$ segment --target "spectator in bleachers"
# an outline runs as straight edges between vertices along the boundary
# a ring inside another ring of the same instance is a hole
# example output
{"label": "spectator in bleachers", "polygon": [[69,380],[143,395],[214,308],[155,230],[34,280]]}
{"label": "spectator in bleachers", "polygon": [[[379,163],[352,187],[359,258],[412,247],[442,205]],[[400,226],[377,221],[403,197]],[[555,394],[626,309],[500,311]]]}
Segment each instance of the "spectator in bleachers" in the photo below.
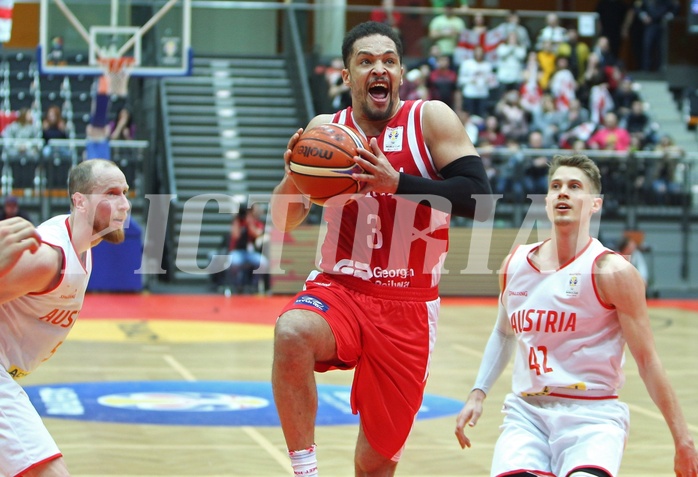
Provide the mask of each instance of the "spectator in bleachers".
{"label": "spectator in bleachers", "polygon": [[403,82],[400,86],[400,97],[404,100],[429,100],[429,90],[427,86],[428,77],[430,73],[429,66],[425,64],[421,66],[410,70],[404,76]]}
{"label": "spectator in bleachers", "polygon": [[528,134],[529,129],[528,118],[528,114],[521,104],[519,91],[514,90],[510,90],[498,101],[495,107],[495,113],[499,120],[502,133],[508,139],[524,141]]}
{"label": "spectator in bleachers", "polygon": [[471,141],[474,145],[478,145],[479,138],[480,126],[482,119],[480,118],[476,123],[468,111],[463,110],[459,110],[457,113]]}
{"label": "spectator in bleachers", "polygon": [[7,195],[4,200],[3,207],[0,211],[0,220],[3,220],[15,217],[20,217],[34,224],[31,215],[22,208],[19,203],[18,198],[12,195]]}
{"label": "spectator in bleachers", "polygon": [[598,0],[595,10],[598,15],[599,27],[600,35],[608,38],[609,44],[611,51],[616,58],[620,57],[622,37],[622,28],[619,27],[624,24],[629,9],[625,0]]}
{"label": "spectator in bleachers", "polygon": [[495,147],[503,147],[506,143],[506,137],[501,130],[498,118],[494,115],[488,115],[485,119],[483,129],[479,132],[478,147],[485,143]]}
{"label": "spectator in bleachers", "polygon": [[604,81],[592,86],[589,93],[589,108],[591,121],[598,125],[600,124],[607,113],[614,111],[615,107],[613,99],[608,87],[608,83]]}
{"label": "spectator in bleachers", "polygon": [[631,137],[632,148],[642,150],[649,146],[654,145],[656,141],[654,124],[645,110],[643,101],[637,100],[632,103],[630,112],[620,120],[620,124],[628,131]]}
{"label": "spectator in bleachers", "polygon": [[62,116],[61,106],[51,105],[46,111],[42,124],[42,136],[46,145],[52,139],[67,139],[66,123]]}
{"label": "spectator in bleachers", "polygon": [[430,72],[427,82],[431,99],[439,100],[445,103],[455,110],[456,109],[455,96],[457,88],[457,81],[458,77],[456,72],[451,68],[450,59],[447,55],[442,55],[438,58],[437,67]]}
{"label": "spectator in bleachers", "polygon": [[332,112],[344,109],[351,104],[351,100],[349,88],[344,82],[342,78],[342,71],[344,67],[342,57],[334,57],[324,72],[325,79],[327,83],[327,92],[330,102],[330,111]]}
{"label": "spectator in bleachers", "polygon": [[496,86],[496,79],[493,69],[493,65],[484,58],[484,53],[482,47],[476,46],[474,50],[474,57],[471,59],[467,59],[460,64],[458,75],[458,86],[460,87],[462,96],[462,103],[461,108],[467,110],[472,114],[484,118],[488,113],[488,103],[490,95],[490,89]]}
{"label": "spectator in bleachers", "polygon": [[578,145],[578,141],[582,142],[581,149],[584,149],[586,141],[590,138],[597,126],[590,121],[589,111],[583,107],[580,100],[576,99],[570,103],[570,108],[565,112],[560,125],[560,135],[558,141],[559,147],[566,149],[571,149]]}
{"label": "spectator in bleachers", "polygon": [[534,114],[531,129],[539,131],[542,136],[542,146],[545,148],[553,148],[557,147],[561,131],[560,128],[566,113],[556,108],[555,100],[551,94],[547,93],[543,96],[541,109]]}
{"label": "spectator in bleachers", "polygon": [[495,193],[504,195],[504,199],[508,201],[518,202],[522,201],[525,196],[525,171],[526,163],[525,158],[521,151],[520,143],[518,140],[508,139],[506,145],[506,154],[502,155],[503,159],[496,178],[493,190]]}
{"label": "spectator in bleachers", "polygon": [[28,141],[41,137],[41,131],[34,119],[32,110],[28,108],[24,108],[19,111],[16,120],[3,129],[3,137],[10,139],[7,150],[10,155],[15,156],[24,155],[36,158],[38,157],[38,148],[35,141]]}
{"label": "spectator in bleachers", "polygon": [[643,185],[642,195],[650,204],[669,205],[681,204],[682,190],[684,180],[681,159],[685,153],[683,149],[677,146],[670,135],[664,134],[660,138],[653,151],[663,153],[660,158],[646,159],[645,164],[645,181]]}
{"label": "spectator in bleachers", "polygon": [[[526,157],[524,165],[524,186],[526,194],[546,194],[548,189],[548,176],[549,164],[548,159],[544,156],[538,156],[534,155]],[[538,131],[534,130],[529,133],[528,142],[525,149],[543,149],[544,147],[542,134]]]}
{"label": "spectator in bleachers", "polygon": [[524,63],[526,59],[526,48],[521,45],[516,32],[513,31],[508,34],[506,41],[499,44],[496,51],[496,73],[499,86],[499,94],[500,96],[509,90],[514,89],[518,90],[523,81],[524,75]]}
{"label": "spectator in bleachers", "polygon": [[524,80],[520,89],[520,104],[525,111],[529,114],[533,114],[540,106],[543,93],[543,89],[541,85],[540,80],[542,74],[540,68],[536,51],[530,51],[527,57],[524,73]]}
{"label": "spectator in bleachers", "polygon": [[455,0],[445,0],[442,13],[434,17],[429,23],[429,39],[439,47],[440,54],[448,55],[451,59],[453,66],[457,69],[459,65],[455,64],[453,56],[459,38],[462,32],[466,30],[466,26],[464,20],[456,15],[455,8]]}
{"label": "spectator in bleachers", "polygon": [[567,57],[568,61],[568,66],[573,75],[578,82],[583,81],[590,52],[588,45],[579,39],[579,35],[576,29],[572,28],[568,30],[568,40],[559,45],[557,51],[557,55]]}
{"label": "spectator in bleachers", "polygon": [[555,70],[556,52],[556,48],[551,41],[547,40],[543,42],[541,47],[537,52],[538,63],[540,70],[539,84],[543,90],[547,90],[550,79]]}
{"label": "spectator in bleachers", "polygon": [[135,124],[131,112],[127,107],[123,107],[119,111],[115,120],[109,122],[110,140],[131,140],[135,139]]}
{"label": "spectator in bleachers", "polygon": [[676,0],[643,0],[637,12],[639,18],[644,25],[642,44],[642,70],[647,71],[656,71],[664,62],[663,54],[661,48],[662,36],[664,35],[665,21],[672,19],[678,12],[680,8],[680,3]]}
{"label": "spectator in bleachers", "polygon": [[619,85],[612,94],[616,113],[621,120],[630,113],[632,105],[635,101],[640,101],[641,99],[639,93],[634,90],[633,83],[630,77],[626,76],[620,81]]}
{"label": "spectator in bleachers", "polygon": [[572,101],[576,99],[576,95],[577,83],[573,74],[568,67],[568,58],[564,56],[558,56],[556,59],[556,69],[551,78],[549,85],[550,93],[554,101],[555,109],[559,111],[566,111]]}
{"label": "spectator in bleachers", "polygon": [[591,149],[622,151],[627,151],[630,146],[631,140],[629,132],[618,124],[618,120],[616,114],[612,112],[608,112],[604,115],[603,126],[596,131],[587,142],[587,146]]}
{"label": "spectator in bleachers", "polygon": [[381,0],[381,6],[371,11],[370,20],[375,22],[384,23],[390,26],[400,35],[401,31],[402,13],[394,9],[394,0]]}
{"label": "spectator in bleachers", "polygon": [[517,43],[522,46],[523,46],[527,52],[531,47],[531,43],[530,36],[527,29],[522,25],[520,23],[520,18],[518,14],[515,10],[511,10],[505,22],[500,25],[504,38],[508,38],[509,33],[515,33],[517,37]]}
{"label": "spectator in bleachers", "polygon": [[546,17],[546,26],[539,31],[536,41],[535,49],[539,51],[542,50],[546,42],[550,42],[552,50],[556,51],[559,44],[567,41],[567,30],[563,27],[559,25],[559,17],[554,13],[549,13]]}

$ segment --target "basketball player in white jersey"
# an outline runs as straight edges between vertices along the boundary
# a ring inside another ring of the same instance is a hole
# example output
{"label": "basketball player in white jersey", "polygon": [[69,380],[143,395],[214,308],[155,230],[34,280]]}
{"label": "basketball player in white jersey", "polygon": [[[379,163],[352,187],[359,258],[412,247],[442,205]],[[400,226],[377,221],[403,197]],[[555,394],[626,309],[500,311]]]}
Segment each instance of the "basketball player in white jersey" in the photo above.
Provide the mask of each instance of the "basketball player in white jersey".
{"label": "basketball player in white jersey", "polygon": [[602,206],[600,173],[594,162],[584,155],[554,157],[550,168],[546,212],[553,225],[552,238],[546,241],[517,247],[505,260],[500,273],[500,302],[496,324],[487,344],[474,387],[457,419],[456,435],[462,448],[471,446],[463,430],[465,425],[475,426],[482,413],[484,399],[514,353],[515,358],[511,392],[506,396],[503,410],[505,417],[494,452],[491,477],[617,477],[629,431],[629,408],[617,399],[624,382],[622,369],[626,344],[638,364],[639,372],[651,397],[663,415],[675,443],[675,472],[678,477],[698,477],[698,454],[677,398],[656,352],[645,297],[644,283],[636,269],[622,256],[611,251],[590,235],[591,218]]}
{"label": "basketball player in white jersey", "polygon": [[[21,228],[13,234],[0,233],[4,256],[6,246],[30,252],[10,255],[11,259],[0,267],[0,404],[0,476],[65,476],[69,474],[62,455],[26,394],[16,380],[30,373],[42,362],[50,358],[64,341],[79,315],[92,268],[91,248],[104,240],[117,244],[124,240],[124,225],[130,209],[127,193],[129,188],[123,173],[113,162],[96,159],[80,163],[71,170],[68,182],[71,209],[70,214],[55,216],[37,227],[41,242],[34,242],[31,232],[17,222],[8,226]],[[0,230],[5,231],[9,224],[2,222]],[[13,237],[16,243],[8,243]]]}
{"label": "basketball player in white jersey", "polygon": [[[366,185],[351,201],[324,208],[328,234],[322,243],[320,271],[307,279],[304,290],[295,296],[283,310],[276,324],[272,376],[274,397],[295,475],[318,476],[314,431],[318,402],[314,373],[337,369],[355,369],[351,398],[352,411],[359,414],[360,424],[354,462],[356,476],[392,476],[422,401],[439,310],[438,284],[447,249],[450,213],[472,217],[483,208],[483,221],[492,209],[491,191],[484,167],[456,114],[441,101],[401,101],[398,94],[403,74],[402,45],[394,30],[383,23],[364,22],[347,33],[343,45],[343,81],[351,89],[352,106],[333,114],[321,115],[310,121],[308,128],[330,122],[352,126],[369,141],[371,150],[362,150],[356,160],[366,173],[353,175]],[[310,204],[284,198],[301,198],[288,166],[291,150],[300,136],[301,129],[290,140],[285,154],[286,174],[272,196],[271,215],[277,227],[287,231],[304,222]],[[428,203],[414,200],[414,196],[429,198]]]}

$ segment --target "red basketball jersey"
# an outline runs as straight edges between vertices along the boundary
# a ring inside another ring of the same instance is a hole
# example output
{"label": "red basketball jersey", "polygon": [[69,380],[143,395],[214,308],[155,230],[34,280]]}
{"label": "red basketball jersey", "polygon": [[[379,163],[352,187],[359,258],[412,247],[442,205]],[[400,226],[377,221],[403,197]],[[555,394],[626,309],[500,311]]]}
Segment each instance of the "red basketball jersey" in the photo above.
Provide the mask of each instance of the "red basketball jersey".
{"label": "red basketball jersey", "polygon": [[[430,288],[438,284],[448,248],[448,231],[450,215],[433,209],[428,205],[390,194],[369,193],[340,207],[325,207],[324,216],[327,226],[327,234],[322,247],[320,268],[327,273],[350,275],[379,285],[395,287],[413,287]],[[394,168],[398,171],[435,180],[441,179],[435,168],[430,154],[424,142],[422,127],[422,101],[404,101],[396,114],[377,138],[379,146]],[[352,111],[350,107],[336,113],[331,122],[349,125],[366,137],[366,133],[353,121]],[[426,200],[436,201],[445,199],[425,195]]]}

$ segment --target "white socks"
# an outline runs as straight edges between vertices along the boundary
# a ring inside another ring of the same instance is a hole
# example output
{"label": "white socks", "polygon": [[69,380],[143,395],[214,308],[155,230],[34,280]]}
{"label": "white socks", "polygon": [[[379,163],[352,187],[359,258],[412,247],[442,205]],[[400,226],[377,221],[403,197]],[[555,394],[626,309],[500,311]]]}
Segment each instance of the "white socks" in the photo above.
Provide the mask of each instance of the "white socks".
{"label": "white socks", "polygon": [[313,445],[306,449],[293,451],[289,451],[292,467],[294,472],[294,476],[311,477],[317,477],[318,475],[316,451],[315,453],[316,445]]}

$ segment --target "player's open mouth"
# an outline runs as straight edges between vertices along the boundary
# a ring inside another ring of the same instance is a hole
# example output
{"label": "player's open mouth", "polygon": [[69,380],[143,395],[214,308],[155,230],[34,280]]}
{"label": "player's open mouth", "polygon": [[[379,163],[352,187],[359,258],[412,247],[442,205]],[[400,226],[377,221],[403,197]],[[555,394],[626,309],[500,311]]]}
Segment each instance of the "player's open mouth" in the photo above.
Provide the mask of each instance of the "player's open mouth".
{"label": "player's open mouth", "polygon": [[375,100],[380,101],[384,101],[389,95],[389,88],[387,83],[383,82],[376,82],[371,85],[368,90],[369,95]]}
{"label": "player's open mouth", "polygon": [[556,205],[556,209],[559,210],[570,210],[571,208],[568,204],[562,203]]}

